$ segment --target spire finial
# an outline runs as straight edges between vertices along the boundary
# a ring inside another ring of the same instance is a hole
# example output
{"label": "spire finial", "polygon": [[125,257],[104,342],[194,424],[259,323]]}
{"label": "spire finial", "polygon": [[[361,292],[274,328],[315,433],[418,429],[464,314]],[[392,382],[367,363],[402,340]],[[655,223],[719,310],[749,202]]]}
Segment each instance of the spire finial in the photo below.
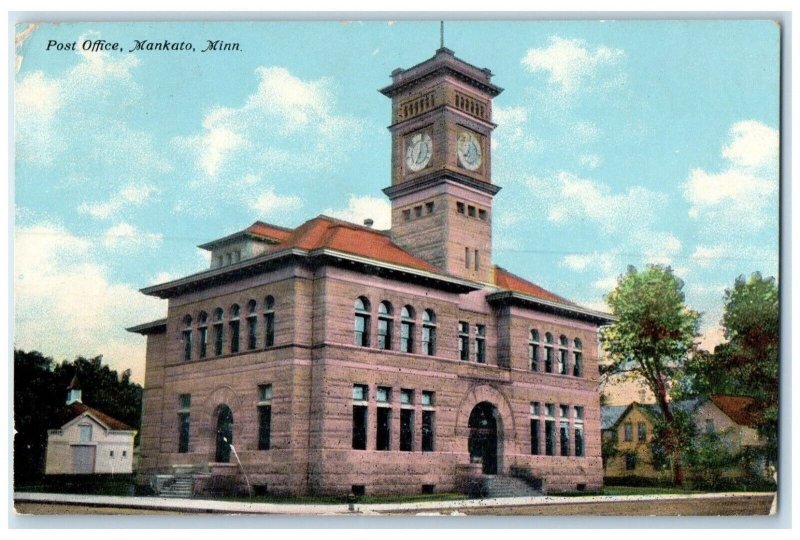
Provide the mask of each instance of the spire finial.
{"label": "spire finial", "polygon": [[444,48],[444,21],[440,21],[440,48]]}

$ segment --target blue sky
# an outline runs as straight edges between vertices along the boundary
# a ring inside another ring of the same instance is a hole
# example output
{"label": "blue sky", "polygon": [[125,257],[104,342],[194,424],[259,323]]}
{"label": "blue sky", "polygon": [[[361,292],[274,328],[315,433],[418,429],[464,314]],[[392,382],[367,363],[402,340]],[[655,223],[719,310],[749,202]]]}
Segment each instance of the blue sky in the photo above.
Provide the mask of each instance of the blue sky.
{"label": "blue sky", "polygon": [[[15,229],[16,346],[61,358],[101,354],[117,369],[133,368],[135,380],[143,377],[144,340],[123,327],[164,316],[167,302],[141,296],[140,287],[204,269],[208,260],[196,245],[244,228],[257,219],[292,227],[322,212],[358,222],[371,216],[379,227],[388,227],[390,206],[380,190],[389,184],[389,100],[376,91],[390,82],[390,71],[428,59],[439,45],[439,22],[357,22],[61,24],[17,28]],[[778,223],[779,33],[776,24],[763,21],[488,22],[446,21],[446,44],[463,60],[493,70],[495,83],[504,88],[494,107],[493,179],[502,189],[494,203],[494,262],[584,305],[604,310],[603,299],[629,264],[666,263],[685,280],[688,305],[703,312],[704,344],[717,343],[724,290],[739,275],[757,271],[778,277]],[[120,43],[122,52],[45,51],[49,40],[67,43],[101,39]],[[196,52],[133,51],[134,40],[193,42]],[[200,53],[208,39],[240,44],[240,51]]]}

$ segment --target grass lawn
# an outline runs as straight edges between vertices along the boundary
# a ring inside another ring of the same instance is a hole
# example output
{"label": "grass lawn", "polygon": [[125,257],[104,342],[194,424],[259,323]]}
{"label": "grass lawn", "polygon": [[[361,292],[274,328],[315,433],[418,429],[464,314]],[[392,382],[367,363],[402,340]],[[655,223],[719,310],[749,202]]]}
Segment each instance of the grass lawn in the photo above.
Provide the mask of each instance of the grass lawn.
{"label": "grass lawn", "polygon": [[622,495],[651,495],[674,494],[686,494],[701,493],[701,491],[686,489],[675,487],[641,487],[619,486],[605,486],[602,490],[601,495],[613,495],[617,496]]}
{"label": "grass lawn", "polygon": [[[346,497],[315,497],[311,496],[295,497],[263,496],[255,496],[251,497],[215,497],[214,500],[220,500],[238,502],[266,503],[281,504],[347,504],[348,501]],[[440,501],[463,500],[467,498],[465,495],[456,493],[441,493],[443,494],[421,495],[402,495],[370,496],[358,497],[355,504],[371,504]]]}

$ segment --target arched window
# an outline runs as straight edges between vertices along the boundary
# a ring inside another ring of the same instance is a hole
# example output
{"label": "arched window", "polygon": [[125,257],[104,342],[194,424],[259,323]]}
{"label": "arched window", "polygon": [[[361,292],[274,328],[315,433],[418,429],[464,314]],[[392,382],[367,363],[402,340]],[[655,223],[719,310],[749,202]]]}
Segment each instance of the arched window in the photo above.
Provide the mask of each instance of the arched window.
{"label": "arched window", "polygon": [[223,354],[224,325],[223,324],[224,312],[222,308],[219,307],[215,309],[213,318],[214,322],[214,352],[217,357]]}
{"label": "arched window", "polygon": [[232,304],[230,311],[231,319],[229,325],[231,334],[230,349],[230,353],[239,353],[240,337],[240,323],[239,319],[240,313],[240,308],[238,304]]}
{"label": "arched window", "polygon": [[549,373],[553,373],[554,354],[553,345],[553,337],[551,333],[547,332],[545,335],[545,372]]}
{"label": "arched window", "polygon": [[382,301],[378,307],[378,349],[390,350],[392,345],[393,312],[391,303],[387,301]]}
{"label": "arched window", "polygon": [[187,361],[191,360],[192,346],[192,331],[191,327],[192,323],[192,317],[187,314],[183,319],[183,329],[182,333],[183,349],[183,359]]}
{"label": "arched window", "polygon": [[426,309],[423,313],[422,342],[422,352],[427,355],[434,356],[436,353],[436,316],[432,309]]}
{"label": "arched window", "polygon": [[561,335],[559,339],[559,346],[558,369],[558,373],[563,375],[567,375],[568,349],[568,340],[565,335]]}
{"label": "arched window", "polygon": [[208,316],[205,311],[201,311],[199,315],[198,320],[199,328],[198,326],[199,336],[199,357],[204,359],[207,355],[208,333],[207,323],[208,321]]}
{"label": "arched window", "polygon": [[368,347],[370,343],[370,305],[368,300],[364,297],[360,297],[356,299],[354,306],[355,311],[354,326],[354,343],[358,346]]}
{"label": "arched window", "polygon": [[264,312],[265,334],[265,347],[270,347],[274,345],[275,337],[275,314],[274,310],[275,300],[272,295],[267,295],[264,301]]}
{"label": "arched window", "polygon": [[532,329],[529,336],[529,351],[530,371],[539,371],[539,366],[540,354],[539,350],[540,344],[540,338],[538,330]]}
{"label": "arched window", "polygon": [[414,308],[406,304],[401,311],[401,330],[400,349],[402,352],[413,353],[414,329]]}
{"label": "arched window", "polygon": [[573,353],[574,357],[573,372],[573,376],[579,377],[582,376],[583,367],[582,364],[582,341],[578,338],[574,339]]}
{"label": "arched window", "polygon": [[256,312],[257,308],[257,302],[251,298],[247,305],[247,323],[248,331],[247,346],[248,350],[252,350],[256,348],[257,344],[257,320],[258,320]]}

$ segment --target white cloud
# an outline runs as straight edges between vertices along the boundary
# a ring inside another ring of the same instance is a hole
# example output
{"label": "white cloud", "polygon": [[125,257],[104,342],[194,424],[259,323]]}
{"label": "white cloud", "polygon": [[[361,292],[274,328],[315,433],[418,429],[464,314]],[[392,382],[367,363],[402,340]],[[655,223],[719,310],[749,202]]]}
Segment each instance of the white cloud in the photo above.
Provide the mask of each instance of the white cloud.
{"label": "white cloud", "polygon": [[264,215],[276,212],[281,213],[294,211],[298,209],[302,206],[302,200],[296,196],[283,196],[276,194],[273,188],[270,187],[258,195],[251,203],[251,207],[262,215]]}
{"label": "white cloud", "polygon": [[727,251],[726,247],[721,245],[709,246],[697,245],[691,257],[691,259],[702,268],[707,268],[717,263],[717,259],[726,255]]}
{"label": "white cloud", "polygon": [[15,230],[15,347],[39,351],[56,359],[71,359],[78,355],[91,356],[102,354],[111,367],[120,371],[131,367],[135,381],[143,382],[145,343],[143,337],[126,332],[124,328],[164,316],[166,306],[164,301],[145,296],[129,285],[110,282],[105,266],[95,259],[92,243],[74,235],[62,227],[46,223],[38,223]]}
{"label": "white cloud", "polygon": [[579,157],[579,163],[584,166],[590,169],[595,169],[602,164],[602,159],[599,155],[595,154],[584,154]]}
{"label": "white cloud", "polygon": [[777,225],[778,169],[778,131],[756,121],[742,121],[732,125],[729,132],[732,141],[721,150],[722,157],[727,161],[727,168],[717,172],[711,172],[698,168],[692,170],[683,186],[684,197],[690,204],[689,216],[694,219],[704,219],[711,228],[732,229],[739,232],[745,228],[762,229],[769,225]]}
{"label": "white cloud", "polygon": [[496,150],[498,148],[509,146],[513,148],[520,148],[528,152],[534,151],[538,148],[539,144],[535,138],[527,133],[526,130],[529,112],[525,107],[516,106],[506,107],[494,106],[492,112],[493,121],[499,125],[494,133],[492,139],[492,148]]}
{"label": "white cloud", "polygon": [[117,214],[128,206],[140,205],[149,199],[157,191],[154,186],[145,184],[129,184],[124,186],[116,193],[110,197],[108,201],[101,203],[82,203],[78,209],[79,212],[88,214],[98,219],[107,219]]}
{"label": "white cloud", "polygon": [[611,273],[617,269],[618,262],[615,254],[608,252],[596,252],[581,254],[571,254],[564,257],[561,262],[561,265],[576,271],[584,271],[589,269],[596,268],[607,274]]}
{"label": "white cloud", "polygon": [[161,234],[140,232],[135,226],[128,223],[123,222],[109,228],[105,233],[103,237],[103,244],[110,249],[119,249],[132,250],[144,247],[151,247],[160,244],[163,238]]}
{"label": "white cloud", "polygon": [[591,49],[583,39],[567,39],[557,36],[549,36],[549,46],[529,49],[522,61],[523,66],[529,71],[533,73],[540,71],[548,73],[550,84],[558,86],[563,93],[571,93],[578,89],[586,80],[593,78],[601,67],[616,64],[624,55],[624,50],[600,46]]}
{"label": "white cloud", "polygon": [[603,291],[606,293],[611,291],[616,287],[618,283],[618,279],[615,277],[610,277],[610,276],[595,281],[591,284],[595,288]]}
{"label": "white cloud", "polygon": [[374,221],[373,228],[377,230],[385,230],[391,228],[391,205],[386,199],[377,197],[367,196],[351,196],[348,201],[347,207],[342,209],[336,209],[328,208],[323,211],[324,214],[340,219],[361,225],[365,219],[369,218]]}

